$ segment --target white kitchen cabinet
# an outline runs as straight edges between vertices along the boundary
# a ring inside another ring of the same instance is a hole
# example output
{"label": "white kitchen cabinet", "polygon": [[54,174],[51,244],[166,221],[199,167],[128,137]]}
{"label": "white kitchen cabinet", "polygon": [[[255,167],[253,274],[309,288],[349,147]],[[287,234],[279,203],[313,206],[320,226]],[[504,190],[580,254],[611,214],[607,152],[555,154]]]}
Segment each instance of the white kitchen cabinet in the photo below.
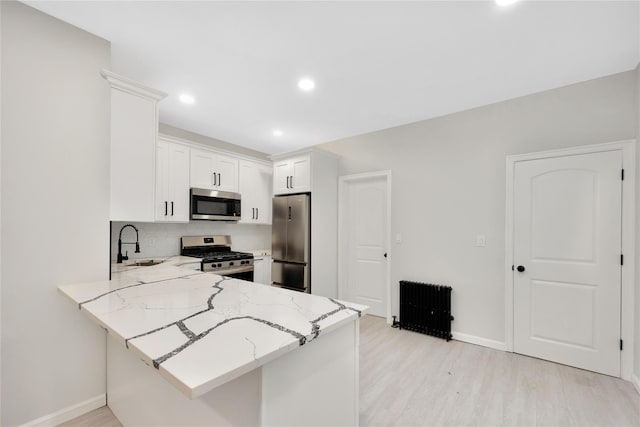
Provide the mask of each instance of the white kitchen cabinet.
{"label": "white kitchen cabinet", "polygon": [[271,217],[272,177],[273,171],[272,166],[263,163],[246,160],[240,160],[239,165],[239,191],[242,197],[241,201],[242,215],[240,223],[265,224],[271,224]]}
{"label": "white kitchen cabinet", "polygon": [[273,177],[274,194],[286,194],[306,192],[311,191],[311,162],[310,155],[301,155],[274,162]]}
{"label": "white kitchen cabinet", "polygon": [[101,73],[111,86],[111,130],[110,153],[110,220],[115,221],[153,222],[155,217],[155,155],[158,126],[158,102],[167,95],[104,69]]}
{"label": "white kitchen cabinet", "polygon": [[338,180],[338,157],[332,153],[315,149],[308,149],[290,153],[270,156],[274,163],[274,195],[297,193],[311,193],[311,293],[323,296],[337,298],[337,216],[338,207],[337,202]]}
{"label": "white kitchen cabinet", "polygon": [[221,154],[214,151],[195,149],[191,149],[190,176],[190,187],[222,191],[234,192],[238,192],[238,176],[239,162],[237,158]]}
{"label": "white kitchen cabinet", "polygon": [[271,269],[272,257],[266,255],[254,256],[254,282],[269,285],[271,284]]}
{"label": "white kitchen cabinet", "polygon": [[160,138],[156,148],[156,198],[155,221],[160,222],[189,222],[189,194],[190,176],[189,172],[190,158],[190,151],[189,147]]}

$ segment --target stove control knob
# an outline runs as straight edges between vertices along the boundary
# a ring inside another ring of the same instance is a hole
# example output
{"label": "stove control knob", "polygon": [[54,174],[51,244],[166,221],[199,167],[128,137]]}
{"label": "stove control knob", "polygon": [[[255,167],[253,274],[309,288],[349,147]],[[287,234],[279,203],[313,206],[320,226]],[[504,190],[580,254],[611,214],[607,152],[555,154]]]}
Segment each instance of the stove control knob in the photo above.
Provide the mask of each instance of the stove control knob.
{"label": "stove control knob", "polygon": [[219,263],[217,264],[218,268],[221,268],[223,266],[221,265],[223,264]]}
{"label": "stove control knob", "polygon": [[239,264],[243,265],[247,262],[245,261],[241,261],[241,263]]}

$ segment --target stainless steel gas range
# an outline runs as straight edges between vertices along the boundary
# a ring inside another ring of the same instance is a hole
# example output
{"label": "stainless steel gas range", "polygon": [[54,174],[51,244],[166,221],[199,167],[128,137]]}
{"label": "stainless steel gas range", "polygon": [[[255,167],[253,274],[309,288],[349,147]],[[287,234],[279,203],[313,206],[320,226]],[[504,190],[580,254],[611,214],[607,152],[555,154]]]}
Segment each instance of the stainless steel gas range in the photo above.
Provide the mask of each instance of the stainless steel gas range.
{"label": "stainless steel gas range", "polygon": [[220,275],[249,281],[253,281],[254,267],[254,256],[250,253],[231,251],[231,237],[227,235],[210,235],[208,236],[183,236],[181,239],[181,255],[186,256],[201,258],[201,271],[208,272],[213,272]]}

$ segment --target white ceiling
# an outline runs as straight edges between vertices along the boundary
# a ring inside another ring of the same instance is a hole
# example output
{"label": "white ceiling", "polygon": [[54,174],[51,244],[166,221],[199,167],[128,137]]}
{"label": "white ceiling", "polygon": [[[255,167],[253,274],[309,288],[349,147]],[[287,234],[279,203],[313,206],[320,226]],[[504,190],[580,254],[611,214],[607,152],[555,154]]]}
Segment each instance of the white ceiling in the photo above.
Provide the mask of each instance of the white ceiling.
{"label": "white ceiling", "polygon": [[[267,153],[278,153],[336,139],[413,122],[635,68],[640,59],[639,1],[524,1],[502,9],[492,1],[461,1],[249,2],[123,1],[89,2],[26,1],[30,5],[112,42],[112,70],[170,94],[160,105],[161,122]],[[312,76],[317,88],[311,93],[300,92],[296,83],[301,76]],[[196,104],[187,106],[177,100],[184,91],[196,96]],[[281,138],[271,135],[276,127],[283,131]]]}

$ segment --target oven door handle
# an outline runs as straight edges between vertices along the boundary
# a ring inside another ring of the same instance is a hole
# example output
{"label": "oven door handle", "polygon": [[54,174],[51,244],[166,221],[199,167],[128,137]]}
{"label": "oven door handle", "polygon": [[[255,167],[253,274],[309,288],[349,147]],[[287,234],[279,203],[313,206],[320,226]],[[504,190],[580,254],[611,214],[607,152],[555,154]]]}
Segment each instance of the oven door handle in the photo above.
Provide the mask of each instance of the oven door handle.
{"label": "oven door handle", "polygon": [[223,276],[239,273],[254,271],[254,265],[248,265],[240,266],[222,270],[205,270],[204,267],[205,265],[214,262],[208,262],[206,263],[202,262],[201,271],[209,272]]}

